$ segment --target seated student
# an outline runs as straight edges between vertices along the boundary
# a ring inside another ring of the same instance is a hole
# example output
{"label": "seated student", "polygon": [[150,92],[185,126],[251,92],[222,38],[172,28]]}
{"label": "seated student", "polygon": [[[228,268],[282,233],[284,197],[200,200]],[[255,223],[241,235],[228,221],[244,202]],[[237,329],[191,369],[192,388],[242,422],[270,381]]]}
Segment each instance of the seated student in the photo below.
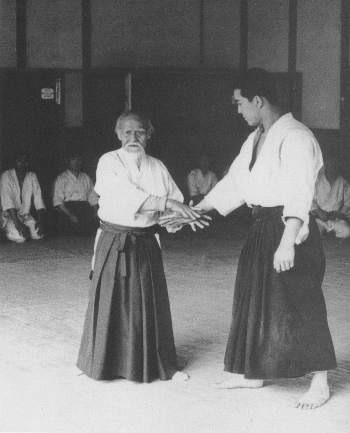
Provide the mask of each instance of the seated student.
{"label": "seated student", "polygon": [[[16,156],[14,168],[6,171],[1,175],[0,182],[1,211],[0,214],[0,226],[5,232],[7,239],[18,243],[22,243],[29,237],[33,239],[41,239],[43,236],[43,230],[42,225],[45,212],[45,206],[42,197],[41,189],[35,173],[28,171],[29,162],[29,158],[27,154],[23,152]],[[33,200],[35,208],[37,212],[37,222],[30,213],[32,201]]]}
{"label": "seated student", "polygon": [[82,159],[80,154],[72,152],[66,159],[67,165],[67,170],[59,175],[54,182],[53,201],[53,206],[58,212],[58,217],[57,226],[59,234],[82,236],[95,234],[98,226],[97,210],[98,208],[98,196],[95,192],[93,182],[87,174],[81,171],[82,165]]}
{"label": "seated student", "polygon": [[201,201],[204,197],[217,183],[217,177],[213,172],[209,170],[210,161],[207,154],[202,154],[198,160],[198,164],[199,168],[194,169],[188,174],[187,179],[187,184],[188,192],[190,199],[195,205]]}
{"label": "seated student", "polygon": [[334,232],[336,237],[344,239],[350,237],[350,185],[344,178],[339,175],[339,165],[337,160],[334,156],[327,159],[324,166],[319,172],[315,187],[315,192],[311,212],[316,218],[317,223],[321,233],[328,232]]}

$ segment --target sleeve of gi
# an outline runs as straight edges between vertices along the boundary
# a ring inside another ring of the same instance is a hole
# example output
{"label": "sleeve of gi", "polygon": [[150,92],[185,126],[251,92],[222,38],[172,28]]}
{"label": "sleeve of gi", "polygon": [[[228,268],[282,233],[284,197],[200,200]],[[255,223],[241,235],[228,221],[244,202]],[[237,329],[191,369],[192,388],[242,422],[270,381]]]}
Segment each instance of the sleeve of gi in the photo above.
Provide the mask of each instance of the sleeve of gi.
{"label": "sleeve of gi", "polygon": [[225,216],[240,206],[245,202],[242,192],[242,153],[240,153],[234,161],[225,177],[220,181],[216,185],[205,197],[205,200],[221,214]]}
{"label": "sleeve of gi", "polygon": [[297,130],[289,133],[283,142],[280,150],[281,166],[281,182],[280,187],[283,192],[284,202],[284,207],[283,216],[284,222],[287,217],[296,217],[308,223],[308,216],[312,203],[314,195],[316,178],[322,159],[319,147],[315,139],[308,133],[301,130]]}
{"label": "sleeve of gi", "polygon": [[32,179],[33,195],[34,201],[34,205],[36,210],[43,209],[45,209],[45,206],[42,198],[42,194],[40,185],[37,177],[35,173],[33,173]]}
{"label": "sleeve of gi", "polygon": [[161,172],[166,192],[166,195],[160,196],[150,195],[141,206],[137,213],[154,212],[158,212],[156,211],[164,212],[164,208],[167,197],[168,198],[178,201],[183,203],[184,199],[183,195],[180,190],[177,186],[166,167],[161,161],[158,161],[158,168]]}

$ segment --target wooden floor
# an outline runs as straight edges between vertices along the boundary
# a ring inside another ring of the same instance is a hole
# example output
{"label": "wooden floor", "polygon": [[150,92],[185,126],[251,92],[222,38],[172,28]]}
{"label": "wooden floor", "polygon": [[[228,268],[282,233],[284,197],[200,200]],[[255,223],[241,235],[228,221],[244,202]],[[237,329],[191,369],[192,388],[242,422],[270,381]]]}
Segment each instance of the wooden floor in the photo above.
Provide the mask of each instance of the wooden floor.
{"label": "wooden floor", "polygon": [[336,350],[339,367],[329,374],[332,398],[325,406],[312,411],[301,411],[293,408],[293,402],[308,388],[310,377],[268,383],[259,390],[216,390],[210,385],[226,377],[223,371],[223,358],[230,321],[234,279],[239,252],[248,228],[226,219],[215,226],[211,232],[190,237],[186,233],[163,237],[162,245],[172,310],[174,330],[179,360],[191,378],[188,382],[179,383],[157,381],[150,384],[135,384],[124,380],[96,382],[84,376],[75,366],[87,301],[89,284],[88,277],[93,239],[73,239],[53,238],[16,245],[5,242],[0,243],[0,432],[55,432],[190,433],[350,433],[350,343],[349,339],[350,319],[350,241],[341,242],[333,237],[325,238],[324,243],[327,259],[327,272],[324,284],[330,326]]}

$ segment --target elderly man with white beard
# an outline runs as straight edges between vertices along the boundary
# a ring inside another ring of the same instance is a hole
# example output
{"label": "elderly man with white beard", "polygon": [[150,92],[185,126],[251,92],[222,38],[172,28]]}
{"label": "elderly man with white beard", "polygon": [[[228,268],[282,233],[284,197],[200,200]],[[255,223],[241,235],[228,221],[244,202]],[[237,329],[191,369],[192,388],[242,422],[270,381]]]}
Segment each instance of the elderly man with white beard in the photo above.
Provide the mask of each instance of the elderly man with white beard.
{"label": "elderly man with white beard", "polygon": [[116,132],[123,147],[102,156],[97,167],[95,190],[100,197],[98,214],[101,221],[95,244],[94,268],[88,306],[77,366],[89,377],[102,380],[111,380],[119,377],[138,382],[150,382],[156,379],[185,381],[189,376],[178,369],[170,308],[160,246],[157,231],[159,216],[168,209],[190,219],[195,225],[202,226],[199,214],[183,204],[183,196],[164,165],[161,161],[146,154],[145,149],[153,130],[150,120],[142,114],[132,111],[126,111],[117,119]]}

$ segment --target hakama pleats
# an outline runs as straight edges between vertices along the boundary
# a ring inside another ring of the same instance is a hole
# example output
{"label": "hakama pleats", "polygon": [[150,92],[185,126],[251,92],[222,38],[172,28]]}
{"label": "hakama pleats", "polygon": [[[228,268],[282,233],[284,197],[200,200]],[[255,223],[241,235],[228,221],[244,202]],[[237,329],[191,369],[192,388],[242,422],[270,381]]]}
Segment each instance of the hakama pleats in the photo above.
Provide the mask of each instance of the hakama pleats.
{"label": "hakama pleats", "polygon": [[225,356],[225,371],[242,374],[249,379],[270,379],[300,377],[310,372],[327,370],[336,368],[335,354],[327,320],[327,313],[323,293],[321,288],[325,269],[325,261],[322,242],[315,220],[311,217],[309,226],[310,232],[308,238],[299,245],[295,245],[295,266],[291,269],[278,274],[273,267],[274,255],[278,247],[285,227],[281,217],[283,207],[269,208],[256,207],[253,211],[254,222],[239,260],[234,295],[232,321]]}
{"label": "hakama pleats", "polygon": [[161,251],[153,230],[122,227],[103,222],[101,235],[97,246],[95,266],[77,366],[88,376],[95,379],[108,380],[120,377],[139,382],[149,382],[158,378],[165,380],[171,379],[177,369],[177,363],[170,308]]}

